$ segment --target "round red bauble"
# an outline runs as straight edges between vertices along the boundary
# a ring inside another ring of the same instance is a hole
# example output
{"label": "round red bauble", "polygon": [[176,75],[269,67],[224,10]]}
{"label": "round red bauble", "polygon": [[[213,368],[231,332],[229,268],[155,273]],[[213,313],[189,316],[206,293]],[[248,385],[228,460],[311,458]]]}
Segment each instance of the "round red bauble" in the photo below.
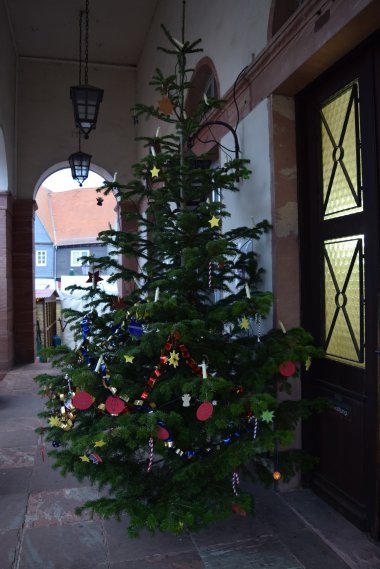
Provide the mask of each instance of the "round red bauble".
{"label": "round red bauble", "polygon": [[232,504],[232,508],[233,512],[241,516],[245,517],[247,516],[247,512],[238,504]]}
{"label": "round red bauble", "polygon": [[72,401],[72,403],[76,409],[81,410],[85,410],[89,408],[90,408],[94,401],[94,397],[87,392],[85,391],[79,391],[73,396]]}
{"label": "round red bauble", "polygon": [[279,372],[282,376],[287,377],[293,376],[295,374],[296,370],[296,366],[294,362],[290,361],[287,361],[280,364],[279,368]]}
{"label": "round red bauble", "polygon": [[164,427],[160,426],[156,434],[157,438],[161,440],[165,440],[169,439],[169,432]]}
{"label": "round red bauble", "polygon": [[106,410],[112,415],[118,415],[124,410],[125,406],[125,404],[123,400],[118,397],[109,396],[106,401],[105,404]]}
{"label": "round red bauble", "polygon": [[205,421],[209,419],[212,416],[213,412],[213,405],[209,402],[203,402],[198,408],[196,414],[197,419],[200,421]]}

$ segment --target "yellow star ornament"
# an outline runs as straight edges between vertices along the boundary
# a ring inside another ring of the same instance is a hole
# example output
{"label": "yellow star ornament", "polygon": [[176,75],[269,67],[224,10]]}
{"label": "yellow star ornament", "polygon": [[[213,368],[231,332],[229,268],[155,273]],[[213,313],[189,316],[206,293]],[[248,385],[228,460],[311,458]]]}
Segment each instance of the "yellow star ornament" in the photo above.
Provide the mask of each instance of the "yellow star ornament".
{"label": "yellow star ornament", "polygon": [[58,427],[60,423],[60,417],[55,416],[51,416],[49,419],[49,426],[54,427]]}
{"label": "yellow star ornament", "polygon": [[106,445],[107,443],[103,440],[97,440],[99,441],[95,441],[95,447],[100,448]]}
{"label": "yellow star ornament", "polygon": [[125,362],[128,363],[133,363],[134,359],[135,356],[131,355],[125,355],[124,358],[125,358]]}
{"label": "yellow star ornament", "polygon": [[81,461],[84,462],[88,462],[89,464],[90,460],[88,457],[89,456],[83,455],[81,456],[80,457]]}
{"label": "yellow star ornament", "polygon": [[247,317],[245,316],[244,316],[241,321],[240,325],[241,329],[246,330],[250,329],[249,328],[249,321]]}
{"label": "yellow star ornament", "polygon": [[158,175],[160,171],[155,165],[150,171],[153,178],[158,177]]}
{"label": "yellow star ornament", "polygon": [[171,365],[176,368],[179,364],[179,355],[177,352],[173,351],[171,353],[170,351],[170,356],[168,359],[168,364]]}
{"label": "yellow star ornament", "polygon": [[210,223],[210,227],[212,228],[216,227],[220,227],[219,226],[220,219],[214,216],[208,221]]}

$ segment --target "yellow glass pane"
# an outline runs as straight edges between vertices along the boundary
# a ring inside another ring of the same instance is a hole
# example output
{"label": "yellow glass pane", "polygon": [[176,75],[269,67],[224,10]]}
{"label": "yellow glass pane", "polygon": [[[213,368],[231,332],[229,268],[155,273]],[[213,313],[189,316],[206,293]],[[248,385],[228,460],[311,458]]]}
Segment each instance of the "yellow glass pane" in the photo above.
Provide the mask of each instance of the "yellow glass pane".
{"label": "yellow glass pane", "polygon": [[360,130],[358,109],[359,105],[358,94],[358,83],[354,82],[348,86],[333,99],[325,103],[321,108],[322,175],[323,183],[324,220],[363,211],[362,199],[360,145]]}
{"label": "yellow glass pane", "polygon": [[364,314],[363,307],[364,285],[363,267],[364,249],[364,237],[360,235],[342,239],[329,240],[324,243],[325,251],[325,341],[327,357],[355,365],[364,366]]}

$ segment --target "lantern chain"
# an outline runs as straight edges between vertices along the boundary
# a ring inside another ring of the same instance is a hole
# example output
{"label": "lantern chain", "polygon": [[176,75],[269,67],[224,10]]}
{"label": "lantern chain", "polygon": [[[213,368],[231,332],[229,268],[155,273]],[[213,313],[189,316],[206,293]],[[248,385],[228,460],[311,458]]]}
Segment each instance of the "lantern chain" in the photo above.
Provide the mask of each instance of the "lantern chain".
{"label": "lantern chain", "polygon": [[82,83],[82,34],[83,20],[83,16],[84,12],[80,10],[79,27],[79,83],[77,84],[81,85]]}
{"label": "lantern chain", "polygon": [[86,0],[86,20],[85,41],[85,78],[84,76],[85,81],[84,82],[86,86],[88,83],[88,47],[89,27],[89,0]]}

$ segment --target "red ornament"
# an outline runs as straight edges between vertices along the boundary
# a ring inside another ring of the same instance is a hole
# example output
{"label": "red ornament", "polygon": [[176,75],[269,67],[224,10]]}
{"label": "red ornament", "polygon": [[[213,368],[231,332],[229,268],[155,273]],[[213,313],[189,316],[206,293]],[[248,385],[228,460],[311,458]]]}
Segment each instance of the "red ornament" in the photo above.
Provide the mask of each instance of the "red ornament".
{"label": "red ornament", "polygon": [[72,401],[72,403],[76,409],[81,410],[85,410],[91,407],[94,401],[94,397],[88,393],[84,391],[79,391],[73,396]]}
{"label": "red ornament", "polygon": [[124,410],[125,406],[125,404],[123,400],[118,397],[109,396],[106,401],[105,404],[106,410],[112,415],[118,415]]}
{"label": "red ornament", "polygon": [[241,516],[245,517],[247,516],[247,512],[238,504],[232,504],[232,508],[233,512]]}
{"label": "red ornament", "polygon": [[287,377],[293,376],[295,374],[296,370],[296,366],[294,362],[290,361],[287,361],[280,364],[279,368],[279,372],[282,376]]}
{"label": "red ornament", "polygon": [[160,426],[156,434],[157,438],[161,440],[165,440],[169,439],[170,436],[168,431],[164,427]]}
{"label": "red ornament", "polygon": [[86,283],[90,283],[91,282],[96,285],[97,283],[98,282],[103,280],[104,279],[100,277],[100,271],[95,271],[94,273],[90,272],[88,274],[88,279],[86,282]]}
{"label": "red ornament", "polygon": [[213,412],[213,405],[209,402],[203,402],[198,408],[196,414],[197,419],[200,421],[205,421],[209,419],[212,416]]}
{"label": "red ornament", "polygon": [[156,378],[150,377],[147,383],[147,386],[151,388],[153,387],[156,381]]}
{"label": "red ornament", "polygon": [[114,297],[112,301],[112,307],[115,309],[121,309],[126,308],[127,304],[125,302],[123,298],[115,297]]}

